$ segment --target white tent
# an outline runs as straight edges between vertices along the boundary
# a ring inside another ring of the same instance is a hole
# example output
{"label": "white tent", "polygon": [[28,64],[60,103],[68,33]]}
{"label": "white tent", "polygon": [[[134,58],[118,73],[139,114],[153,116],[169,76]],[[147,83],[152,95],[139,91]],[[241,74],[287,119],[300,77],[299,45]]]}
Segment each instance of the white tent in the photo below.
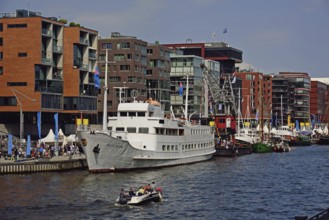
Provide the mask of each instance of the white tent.
{"label": "white tent", "polygon": [[277,134],[277,131],[275,127],[273,127],[270,132],[272,133],[270,134]]}
{"label": "white tent", "polygon": [[55,142],[55,135],[52,129],[50,129],[49,132],[46,137],[45,137],[41,139],[39,139],[39,143],[51,143]]}
{"label": "white tent", "polygon": [[268,129],[267,125],[264,125],[263,130],[264,133],[268,134],[269,133],[269,129]]}
{"label": "white tent", "polygon": [[[50,129],[49,132],[46,137],[45,137],[41,139],[39,139],[39,143],[54,143],[56,139],[55,140],[55,135],[52,129]],[[58,136],[58,142],[64,142],[65,138],[66,138],[62,130],[63,129],[59,129]]]}
{"label": "white tent", "polygon": [[78,139],[76,135],[74,134],[72,134],[70,135],[65,138],[65,142],[76,142]]}

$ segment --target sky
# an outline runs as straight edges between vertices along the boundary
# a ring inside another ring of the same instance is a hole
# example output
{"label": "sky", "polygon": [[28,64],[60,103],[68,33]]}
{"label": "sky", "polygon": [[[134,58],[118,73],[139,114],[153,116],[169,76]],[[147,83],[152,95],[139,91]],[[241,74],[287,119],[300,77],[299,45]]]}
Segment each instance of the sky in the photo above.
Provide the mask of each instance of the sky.
{"label": "sky", "polygon": [[[306,72],[312,77],[329,77],[329,0],[58,0],[54,1],[46,0],[0,0],[0,13],[7,13],[14,12],[18,9],[28,9],[32,11],[41,12],[43,17],[54,17],[66,19],[70,22],[78,23],[85,27],[98,31],[100,36],[104,38],[110,36],[112,32],[119,32],[123,35],[134,36],[149,43],[159,42],[163,44],[168,43],[185,43],[188,38],[194,43],[225,41],[232,47],[243,51],[243,61],[255,70],[268,74],[288,71],[293,72]],[[227,28],[227,33],[222,32]]]}

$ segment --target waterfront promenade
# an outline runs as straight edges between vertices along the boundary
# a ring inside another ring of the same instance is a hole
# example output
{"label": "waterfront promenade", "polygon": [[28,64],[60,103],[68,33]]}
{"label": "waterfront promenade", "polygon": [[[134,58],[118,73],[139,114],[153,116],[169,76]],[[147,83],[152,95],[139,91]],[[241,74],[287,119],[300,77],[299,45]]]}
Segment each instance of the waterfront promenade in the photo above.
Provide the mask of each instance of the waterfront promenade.
{"label": "waterfront promenade", "polygon": [[45,157],[36,159],[32,158],[17,160],[16,161],[8,159],[6,160],[3,156],[0,160],[0,174],[11,174],[24,173],[41,172],[58,171],[62,171],[76,169],[87,169],[87,163],[84,155],[74,154],[71,158],[68,156],[56,156],[51,158]]}

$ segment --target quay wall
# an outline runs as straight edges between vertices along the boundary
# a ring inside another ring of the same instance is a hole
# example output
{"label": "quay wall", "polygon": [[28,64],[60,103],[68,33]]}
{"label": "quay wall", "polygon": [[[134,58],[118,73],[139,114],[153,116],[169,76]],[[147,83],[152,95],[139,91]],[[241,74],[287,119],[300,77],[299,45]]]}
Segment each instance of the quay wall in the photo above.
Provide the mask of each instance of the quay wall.
{"label": "quay wall", "polygon": [[87,163],[86,159],[69,159],[71,160],[47,161],[41,161],[19,162],[6,162],[2,161],[0,165],[0,175],[3,174],[15,174],[26,173],[43,172],[60,171],[64,171],[78,169],[87,169]]}

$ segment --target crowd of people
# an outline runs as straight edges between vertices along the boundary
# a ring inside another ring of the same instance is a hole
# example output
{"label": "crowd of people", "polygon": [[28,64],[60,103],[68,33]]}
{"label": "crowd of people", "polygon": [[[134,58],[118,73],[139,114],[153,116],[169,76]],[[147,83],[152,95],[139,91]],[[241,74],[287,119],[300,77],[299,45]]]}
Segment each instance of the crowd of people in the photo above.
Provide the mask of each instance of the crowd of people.
{"label": "crowd of people", "polygon": [[[58,146],[57,150],[54,144],[47,145],[43,143],[39,144],[41,145],[36,145],[31,151],[31,157],[37,158],[42,157],[49,157],[51,158],[57,156],[70,156],[73,154],[77,154],[81,155],[83,152],[83,151],[80,144],[67,143],[67,144],[60,146]],[[55,153],[56,151],[56,155]]]}
{"label": "crowd of people", "polygon": [[[29,154],[31,158],[50,158],[54,157],[59,156],[69,157],[74,154],[78,154],[80,155],[80,157],[83,152],[81,145],[78,143],[68,143],[64,145],[61,145],[56,148],[54,144],[36,143],[31,147],[30,154]],[[12,145],[12,153],[8,155],[8,151],[3,151],[3,147],[1,143],[0,155],[0,159],[4,158],[6,160],[12,160],[14,161],[26,158],[28,157],[26,151],[27,150],[22,148],[24,147]]]}

